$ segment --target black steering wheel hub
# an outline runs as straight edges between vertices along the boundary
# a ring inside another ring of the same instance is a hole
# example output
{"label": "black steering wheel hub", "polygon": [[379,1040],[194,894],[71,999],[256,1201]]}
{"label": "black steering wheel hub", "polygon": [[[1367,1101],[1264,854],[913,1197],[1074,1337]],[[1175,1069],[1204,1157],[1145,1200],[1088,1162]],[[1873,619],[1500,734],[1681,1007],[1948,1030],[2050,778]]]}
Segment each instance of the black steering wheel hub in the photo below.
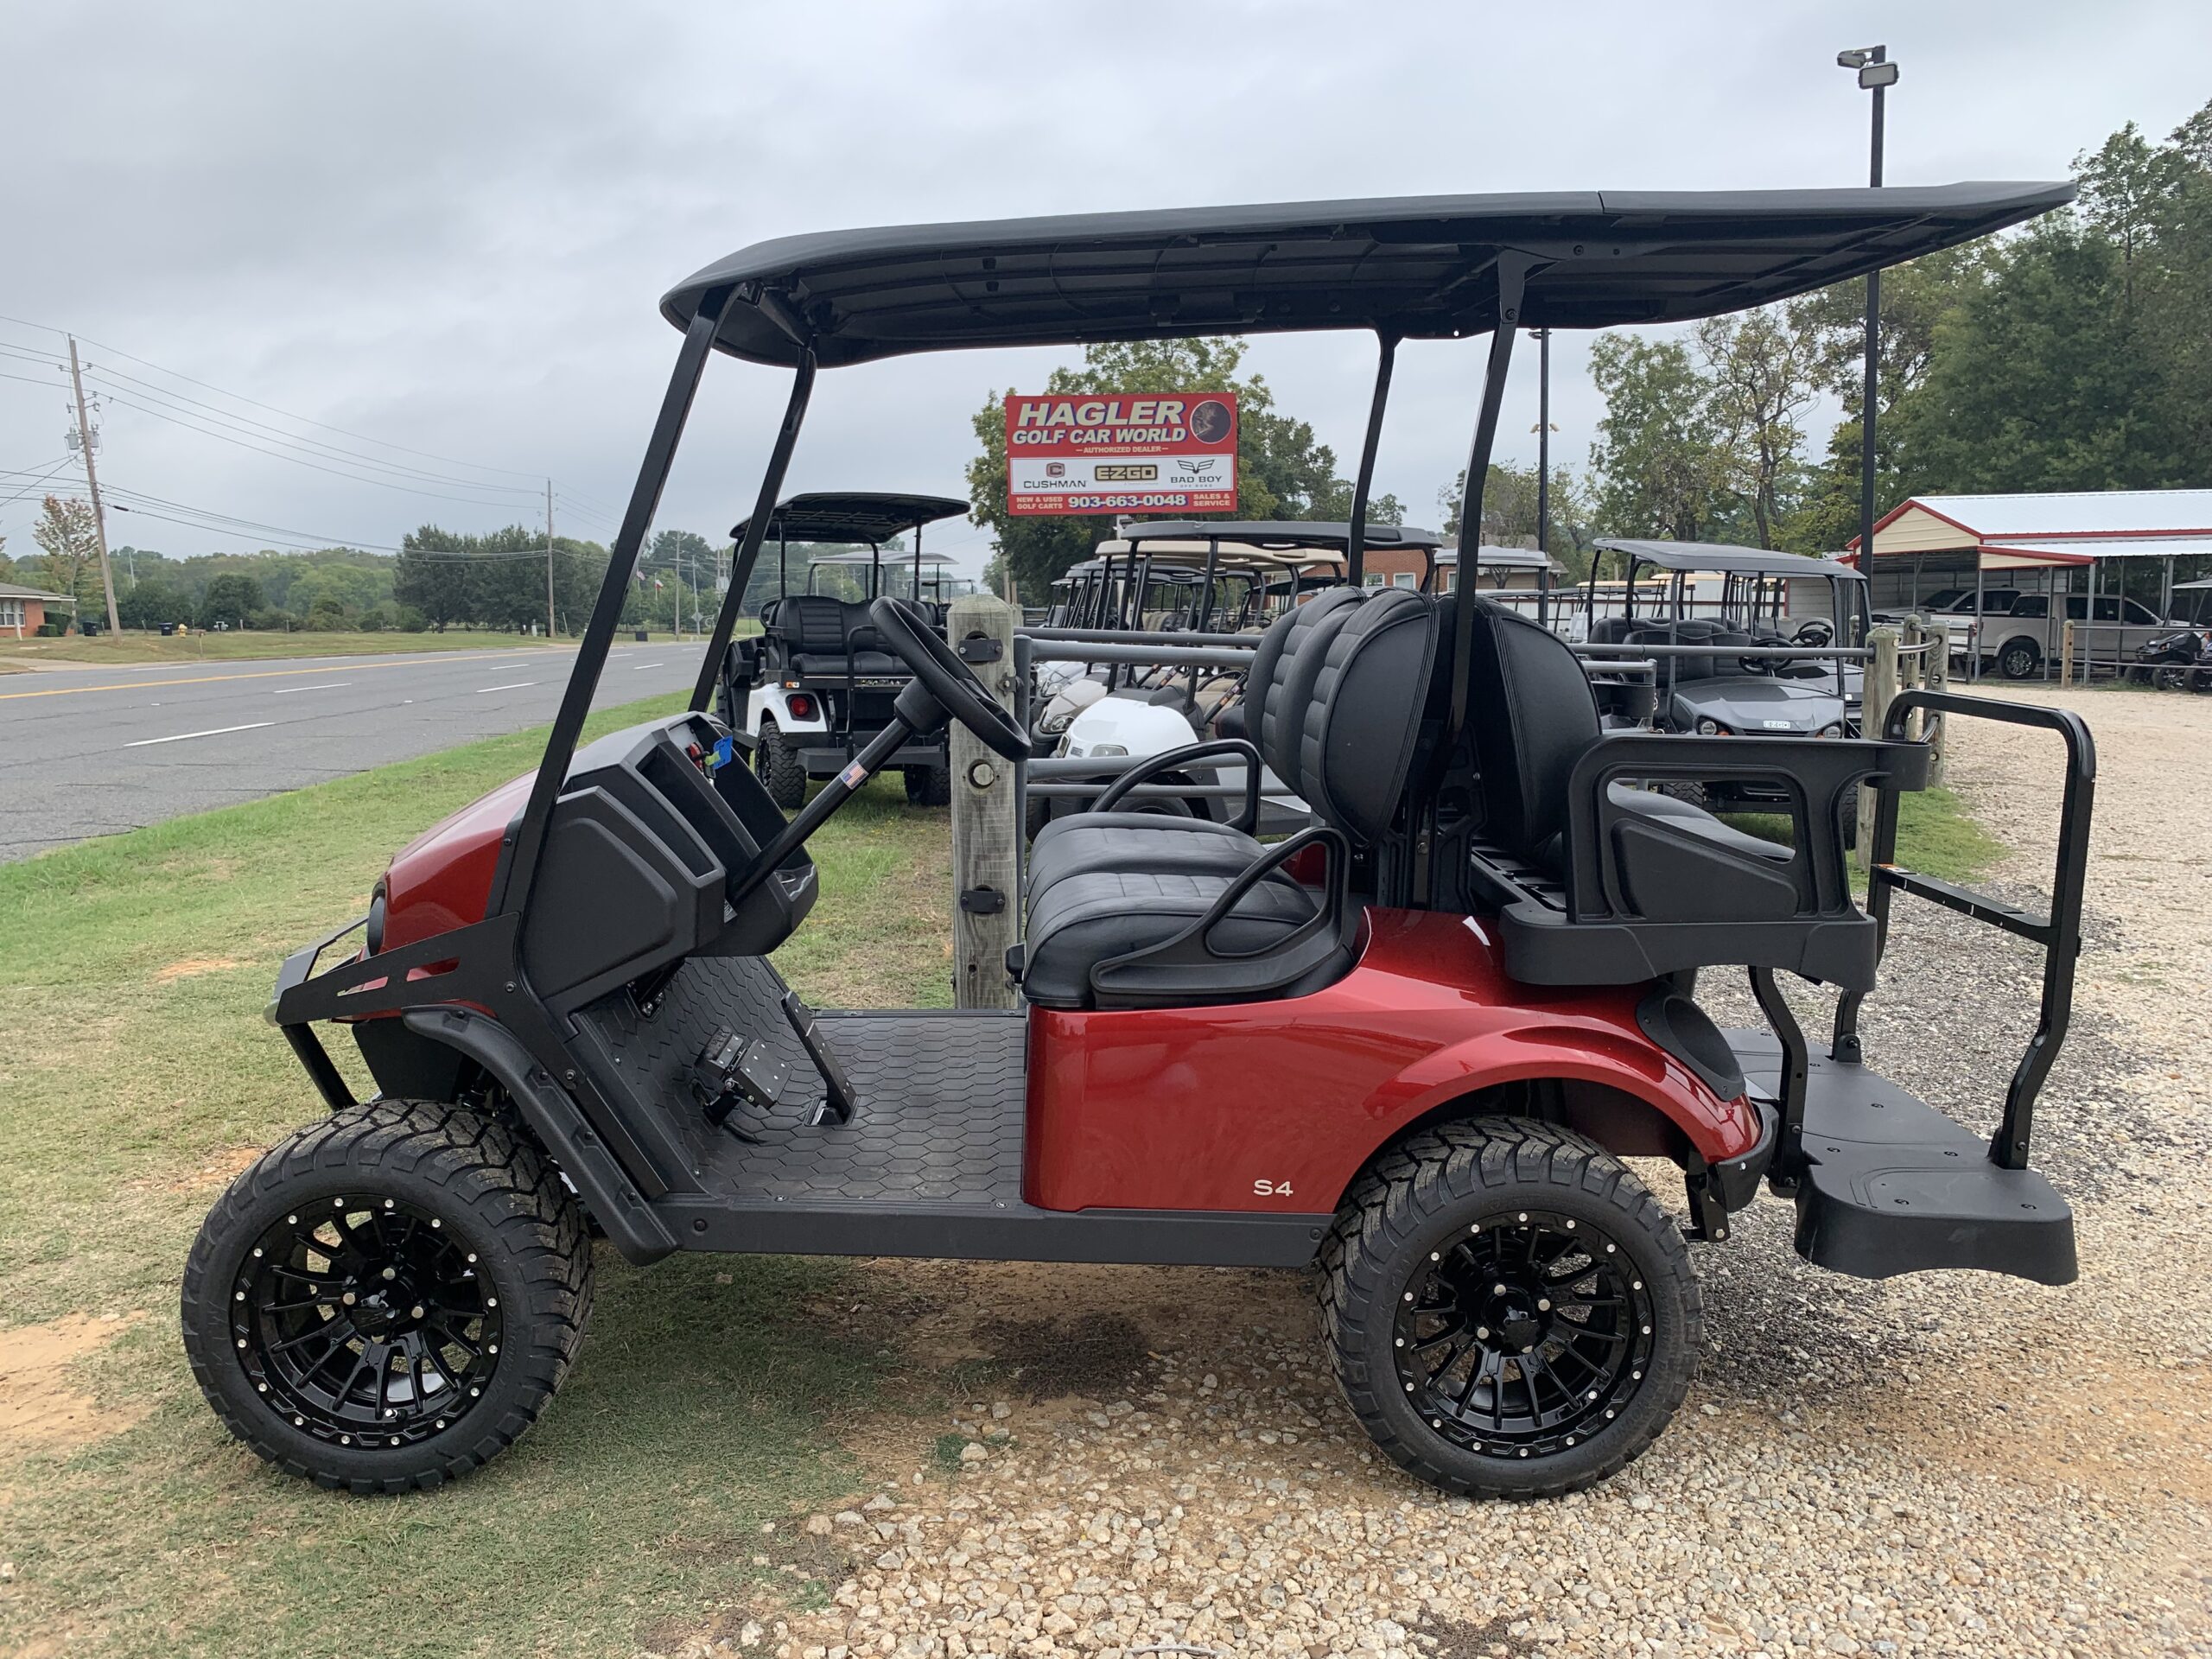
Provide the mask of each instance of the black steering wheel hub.
{"label": "black steering wheel hub", "polygon": [[[918,620],[907,607],[887,595],[873,601],[869,617],[886,644],[912,671],[916,682],[943,712],[966,727],[983,743],[1008,760],[1026,759],[1029,749],[1028,734],[982,683],[972,669],[931,626]],[[912,712],[903,707],[899,711],[912,723]]]}

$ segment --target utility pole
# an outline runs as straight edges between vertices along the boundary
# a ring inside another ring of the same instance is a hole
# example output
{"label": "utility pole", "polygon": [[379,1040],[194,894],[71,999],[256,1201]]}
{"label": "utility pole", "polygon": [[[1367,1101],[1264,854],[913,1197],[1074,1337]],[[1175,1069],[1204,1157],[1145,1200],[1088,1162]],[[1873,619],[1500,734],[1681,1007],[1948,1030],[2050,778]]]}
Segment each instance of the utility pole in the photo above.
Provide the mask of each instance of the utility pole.
{"label": "utility pole", "polygon": [[82,383],[77,344],[73,335],[68,339],[73,385],[74,391],[79,440],[93,512],[105,606],[106,624],[111,637],[120,631],[105,527],[104,511],[97,479],[92,434]]}
{"label": "utility pole", "polygon": [[546,482],[546,569],[547,638],[550,640],[556,631],[554,601],[554,518],[552,480],[549,478]]}

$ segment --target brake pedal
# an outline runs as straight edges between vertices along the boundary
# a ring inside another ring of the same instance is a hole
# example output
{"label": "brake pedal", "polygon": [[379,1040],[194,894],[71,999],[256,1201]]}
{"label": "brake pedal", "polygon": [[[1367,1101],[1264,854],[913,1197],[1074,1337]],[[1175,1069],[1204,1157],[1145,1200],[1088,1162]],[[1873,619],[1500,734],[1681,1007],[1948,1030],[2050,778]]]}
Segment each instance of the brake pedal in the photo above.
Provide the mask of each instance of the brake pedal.
{"label": "brake pedal", "polygon": [[756,1145],[760,1139],[732,1117],[741,1103],[747,1103],[765,1112],[777,1105],[789,1080],[789,1067],[772,1055],[765,1041],[746,1039],[729,1028],[718,1029],[692,1067],[692,1085],[709,1122]]}
{"label": "brake pedal", "polygon": [[856,1097],[846,1073],[821,1034],[815,1013],[793,992],[786,990],[783,1001],[783,1011],[823,1082],[826,1095],[810,1121],[811,1126],[849,1123],[856,1105]]}

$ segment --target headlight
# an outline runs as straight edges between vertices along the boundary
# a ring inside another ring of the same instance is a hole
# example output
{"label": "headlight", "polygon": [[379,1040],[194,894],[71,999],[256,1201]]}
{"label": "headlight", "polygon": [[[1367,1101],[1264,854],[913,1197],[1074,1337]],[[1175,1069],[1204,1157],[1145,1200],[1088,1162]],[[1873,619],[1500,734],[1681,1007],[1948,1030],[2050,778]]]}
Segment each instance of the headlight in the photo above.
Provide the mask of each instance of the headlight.
{"label": "headlight", "polygon": [[1116,743],[1101,743],[1091,746],[1087,753],[1092,757],[1116,757],[1126,756],[1128,752],[1126,746]]}
{"label": "headlight", "polygon": [[1844,734],[1844,728],[1841,721],[1830,723],[1820,728],[1816,735],[1821,739],[1840,739]]}
{"label": "headlight", "polygon": [[1706,735],[1727,734],[1727,729],[1718,721],[1711,717],[1701,717],[1697,721],[1695,729],[1698,734]]}

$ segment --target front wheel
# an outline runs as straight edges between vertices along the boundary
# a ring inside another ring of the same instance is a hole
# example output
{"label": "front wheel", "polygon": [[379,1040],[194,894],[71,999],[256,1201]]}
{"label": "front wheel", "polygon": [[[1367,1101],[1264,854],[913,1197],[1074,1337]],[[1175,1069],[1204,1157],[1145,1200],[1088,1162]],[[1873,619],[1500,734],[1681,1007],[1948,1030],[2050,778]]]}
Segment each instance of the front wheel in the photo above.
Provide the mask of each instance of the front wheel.
{"label": "front wheel", "polygon": [[506,1448],[533,1423],[560,1384],[580,1344],[592,1301],[589,1245],[581,1207],[531,1146],[499,1123],[456,1105],[381,1099],[341,1111],[279,1144],[238,1178],[206,1220],[187,1262],[181,1306],[184,1345],[205,1397],[232,1432],[266,1461],[323,1486],[373,1494],[431,1487],[469,1472]]}
{"label": "front wheel", "polygon": [[1681,1405],[1695,1363],[1702,1300],[1681,1232],[1622,1163],[1584,1136],[1529,1119],[1496,1118],[1451,1123],[1421,1133],[1384,1155],[1352,1188],[1321,1251],[1323,1328],[1346,1402],[1382,1451],[1418,1478],[1450,1493],[1529,1498],[1563,1494],[1609,1478],[1649,1446]]}
{"label": "front wheel", "polygon": [[755,757],[756,772],[773,804],[787,811],[796,809],[804,803],[807,780],[803,757],[773,721],[764,716],[760,726]]}

